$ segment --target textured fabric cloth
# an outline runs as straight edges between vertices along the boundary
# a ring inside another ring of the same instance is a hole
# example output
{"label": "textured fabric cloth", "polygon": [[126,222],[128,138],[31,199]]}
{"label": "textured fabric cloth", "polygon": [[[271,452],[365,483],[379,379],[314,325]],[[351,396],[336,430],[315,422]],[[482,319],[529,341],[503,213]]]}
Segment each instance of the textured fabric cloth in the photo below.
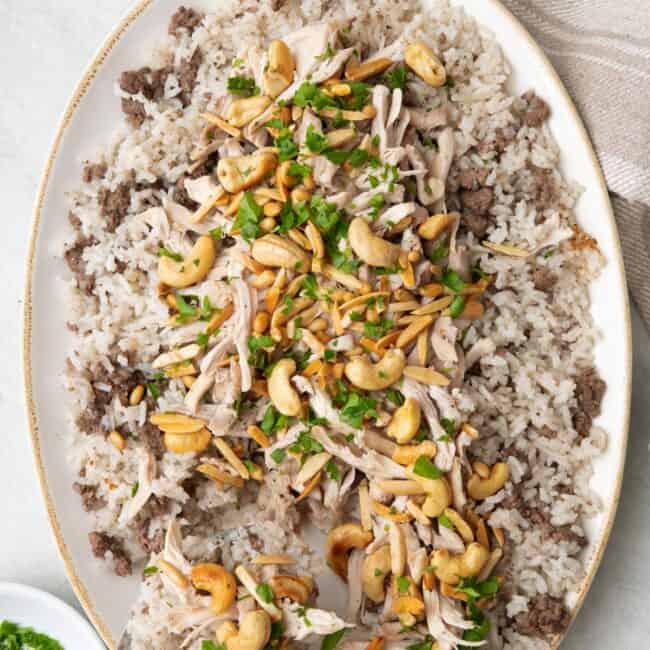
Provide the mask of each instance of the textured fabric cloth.
{"label": "textured fabric cloth", "polygon": [[650,3],[646,0],[503,0],[504,4],[518,17],[545,51],[566,85],[584,119],[602,165],[612,200],[622,245],[629,288],[646,322],[650,326],[650,148]]}

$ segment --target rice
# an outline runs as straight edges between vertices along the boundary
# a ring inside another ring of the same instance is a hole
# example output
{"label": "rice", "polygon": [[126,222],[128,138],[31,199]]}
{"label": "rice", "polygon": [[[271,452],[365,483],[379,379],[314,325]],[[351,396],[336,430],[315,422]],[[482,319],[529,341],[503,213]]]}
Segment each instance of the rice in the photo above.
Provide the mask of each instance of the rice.
{"label": "rice", "polygon": [[[77,487],[92,518],[92,550],[124,575],[146,564],[141,592],[128,625],[132,648],[200,648],[227,619],[242,621],[252,601],[240,585],[240,602],[216,616],[203,592],[179,588],[158,569],[160,560],[180,564],[189,572],[192,564],[218,561],[231,571],[260,554],[288,554],[295,558],[297,575],[327,575],[322,549],[306,542],[302,530],[309,520],[324,532],[345,521],[358,520],[357,497],[362,472],[335,455],[314,492],[296,506],[298,461],[270,453],[293,442],[307,458],[302,427],[295,424],[265,452],[251,443],[248,426],[263,424],[270,400],[245,391],[250,325],[242,310],[263,310],[265,298],[239,278],[252,278],[240,256],[252,250],[240,235],[222,247],[207,280],[175,293],[212,316],[234,300],[235,312],[205,344],[215,355],[220,341],[230,341],[240,360],[225,361],[212,377],[210,397],[193,413],[187,405],[187,384],[154,371],[151,363],[163,352],[192,344],[206,330],[204,320],[170,325],[170,306],[161,295],[158,274],[161,246],[172,256],[188,256],[196,236],[233,223],[220,208],[187,235],[187,178],[207,176],[216,163],[215,154],[195,158],[205,141],[203,113],[223,111],[229,76],[251,77],[261,87],[268,42],[309,25],[328,23],[340,30],[338,45],[351,44],[368,60],[377,52],[400,61],[406,44],[422,39],[442,59],[449,83],[434,90],[411,74],[405,92],[425,123],[435,111],[446,110],[455,154],[446,181],[446,211],[462,213],[457,245],[490,282],[485,290],[484,315],[477,320],[449,319],[457,357],[452,363],[450,387],[423,392],[434,411],[435,427],[459,434],[456,444],[438,437],[437,465],[443,463],[442,450],[508,469],[508,482],[494,494],[474,503],[467,519],[483,517],[490,530],[504,530],[503,557],[494,570],[500,581],[497,597],[482,600],[492,648],[546,649],[570,622],[568,602],[583,578],[584,519],[598,513],[602,504],[589,486],[593,459],[607,447],[606,433],[592,424],[605,388],[593,369],[596,332],[590,317],[588,286],[604,263],[596,244],[577,227],[573,210],[582,190],[559,173],[560,150],[545,122],[548,107],[532,93],[514,98],[504,89],[511,69],[498,43],[459,8],[441,0],[425,13],[418,2],[345,0],[333,6],[313,1],[274,3],[246,0],[221,3],[218,13],[201,17],[187,9],[175,14],[170,31],[150,54],[148,66],[115,84],[127,121],[85,168],[83,187],[71,193],[71,221],[76,233],[65,255],[75,276],[69,283],[70,325],[76,336],[64,379],[71,395],[70,459],[79,476]],[[166,411],[186,413],[206,420],[209,430],[263,467],[264,481],[247,481],[245,489],[209,480],[195,470],[200,462],[228,474],[232,467],[211,448],[198,453],[174,453],[149,416]],[[364,598],[340,647],[363,648],[373,635],[385,636],[387,648],[402,648],[422,641],[434,629],[429,619],[400,624]],[[295,635],[291,647],[306,647],[310,615],[325,632],[343,629],[343,618],[311,607],[301,616],[287,598],[282,604]],[[318,417],[337,418],[326,391],[295,380]],[[447,620],[443,607],[436,638],[439,649],[462,647],[463,629]],[[402,524],[402,534],[424,553],[441,544],[419,525]],[[404,139],[415,138],[425,157],[441,128],[425,126],[405,131]],[[525,257],[497,254],[480,244],[483,239],[529,252]],[[348,441],[370,456],[360,427],[347,423]],[[480,436],[460,444],[460,423],[476,428]],[[381,401],[375,424],[392,417],[396,407]],[[270,567],[255,571],[258,582],[270,580],[284,568]],[[147,388],[146,399],[132,405],[128,397],[138,384]],[[377,211],[403,200],[390,188]],[[114,430],[124,437],[127,447],[118,450],[106,435]],[[371,481],[371,496],[389,504],[392,500]],[[447,607],[464,616],[456,601],[442,597]],[[389,274],[391,290],[402,285],[398,273]],[[364,264],[357,273],[364,281],[374,276]],[[391,509],[404,510],[405,498],[396,496]],[[419,238],[407,227],[401,245]],[[381,544],[382,528],[377,523],[373,545]],[[499,537],[489,532],[494,552]],[[308,429],[324,422],[311,420]]]}

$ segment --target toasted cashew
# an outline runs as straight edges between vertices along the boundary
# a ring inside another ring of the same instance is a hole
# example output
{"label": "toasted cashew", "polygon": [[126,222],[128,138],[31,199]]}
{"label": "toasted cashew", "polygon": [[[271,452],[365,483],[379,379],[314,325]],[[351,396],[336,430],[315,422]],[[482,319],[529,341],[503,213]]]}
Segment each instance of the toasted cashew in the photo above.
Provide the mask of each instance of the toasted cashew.
{"label": "toasted cashew", "polygon": [[453,586],[457,584],[461,579],[475,576],[479,574],[481,570],[488,561],[490,554],[488,550],[478,543],[474,542],[469,544],[463,554],[453,555],[446,549],[439,549],[432,552],[431,559],[431,564],[434,568],[434,572],[440,581]]}
{"label": "toasted cashew", "polygon": [[427,496],[421,508],[424,513],[427,517],[439,517],[452,502],[453,495],[449,484],[444,476],[434,479],[426,478],[414,473],[413,470],[414,466],[412,465],[407,468],[407,474],[419,483],[423,488]]}
{"label": "toasted cashew", "polygon": [[393,267],[397,263],[401,250],[399,246],[387,241],[373,233],[368,224],[362,217],[355,217],[349,225],[348,238],[351,247],[355,254],[364,262],[372,266],[379,267]]}
{"label": "toasted cashew", "polygon": [[158,264],[158,274],[159,280],[170,287],[179,288],[188,287],[201,281],[208,273],[212,267],[216,256],[215,245],[212,237],[206,235],[199,238],[186,258],[181,261],[177,261],[169,257],[160,257]]}
{"label": "toasted cashew", "polygon": [[456,510],[449,507],[445,509],[443,514],[449,519],[466,544],[474,541],[474,534],[470,526]]}
{"label": "toasted cashew", "polygon": [[290,381],[296,370],[296,365],[294,360],[286,358],[279,360],[273,368],[268,379],[268,386],[269,396],[275,408],[282,414],[288,416],[296,416],[300,414],[302,407],[298,393],[292,386]]}
{"label": "toasted cashew", "polygon": [[195,565],[191,571],[191,577],[192,583],[196,589],[209,592],[212,597],[210,606],[213,612],[218,615],[221,614],[231,607],[235,600],[237,588],[236,582],[234,576],[221,565],[209,563]]}
{"label": "toasted cashew", "polygon": [[251,97],[238,99],[233,101],[227,110],[226,117],[229,123],[236,127],[244,127],[265,111],[271,103],[271,98],[264,96],[255,96]]}
{"label": "toasted cashew", "polygon": [[314,586],[312,578],[308,576],[277,575],[269,579],[269,584],[276,598],[280,600],[284,598],[288,598],[303,605],[306,605],[313,590]]}
{"label": "toasted cashew", "polygon": [[433,87],[441,87],[446,81],[446,73],[445,68],[429,47],[421,41],[418,41],[409,45],[405,50],[404,59],[407,65],[428,84]]}
{"label": "toasted cashew", "polygon": [[507,463],[499,462],[492,466],[488,478],[484,479],[477,474],[473,474],[467,481],[467,491],[470,497],[476,500],[483,500],[495,494],[503,487],[509,478],[509,468]]}
{"label": "toasted cashew", "polygon": [[327,537],[326,548],[326,557],[329,565],[343,580],[347,581],[348,565],[348,554],[354,548],[364,549],[372,540],[373,536],[372,532],[364,531],[359,523],[350,522],[331,529]]}
{"label": "toasted cashew", "polygon": [[217,176],[221,184],[229,193],[234,194],[255,186],[264,179],[266,175],[277,167],[277,156],[270,152],[257,152],[250,155],[220,158],[217,167]]}
{"label": "toasted cashew", "polygon": [[351,383],[357,387],[366,390],[383,390],[397,381],[402,375],[406,362],[405,354],[399,349],[390,349],[381,360],[374,364],[368,359],[362,356],[346,363],[344,371],[346,376]]}
{"label": "toasted cashew", "polygon": [[296,271],[304,272],[308,271],[310,264],[310,257],[306,251],[295,243],[276,234],[268,234],[254,241],[251,252],[253,258],[258,262],[268,267],[281,267]]}
{"label": "toasted cashew", "polygon": [[365,557],[362,566],[362,583],[364,592],[369,599],[376,603],[380,603],[384,601],[385,597],[385,581],[391,570],[391,554],[389,545],[385,545]]}
{"label": "toasted cashew", "polygon": [[419,402],[413,398],[407,398],[404,403],[394,413],[387,430],[387,435],[396,440],[397,443],[402,444],[410,442],[417,433],[420,427],[421,419],[421,408]]}
{"label": "toasted cashew", "polygon": [[263,75],[263,84],[264,92],[269,96],[274,98],[281,94],[293,81],[295,65],[291,52],[287,45],[281,40],[275,40],[270,43],[268,54],[268,66]]}
{"label": "toasted cashew", "polygon": [[227,650],[261,650],[268,644],[271,634],[271,621],[269,616],[264,610],[254,610],[246,613],[243,617],[237,634],[230,636],[226,639],[226,646]]}
{"label": "toasted cashew", "polygon": [[420,456],[424,456],[428,458],[434,458],[437,452],[437,445],[432,441],[426,440],[416,445],[397,445],[392,454],[392,460],[401,465],[407,466],[414,463]]}
{"label": "toasted cashew", "polygon": [[459,215],[456,213],[438,213],[432,215],[425,221],[421,224],[418,230],[418,234],[424,239],[431,240],[436,239],[445,230],[451,226]]}
{"label": "toasted cashew", "polygon": [[196,432],[188,434],[183,434],[165,433],[163,438],[165,446],[169,451],[179,454],[192,453],[199,453],[206,450],[212,438],[211,432],[208,429],[204,428]]}

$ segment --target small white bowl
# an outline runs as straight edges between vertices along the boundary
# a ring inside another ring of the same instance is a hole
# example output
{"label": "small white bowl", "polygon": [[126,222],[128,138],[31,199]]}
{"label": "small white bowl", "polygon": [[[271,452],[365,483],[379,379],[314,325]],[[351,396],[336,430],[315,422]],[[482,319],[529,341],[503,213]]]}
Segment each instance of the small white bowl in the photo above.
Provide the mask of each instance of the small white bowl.
{"label": "small white bowl", "polygon": [[54,596],[35,588],[14,583],[0,582],[0,621],[7,620],[20,625],[33,628],[37,632],[48,635],[59,642],[67,650],[105,650],[105,646],[99,639],[91,625],[74,609]]}

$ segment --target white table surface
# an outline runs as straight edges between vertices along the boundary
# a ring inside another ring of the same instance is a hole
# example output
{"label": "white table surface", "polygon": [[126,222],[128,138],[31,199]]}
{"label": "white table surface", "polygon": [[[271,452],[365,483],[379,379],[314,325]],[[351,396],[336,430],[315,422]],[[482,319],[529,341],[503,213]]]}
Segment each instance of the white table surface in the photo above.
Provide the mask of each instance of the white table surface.
{"label": "white table surface", "polygon": [[[5,274],[0,286],[0,409],[4,417],[1,436],[4,444],[0,453],[0,578],[40,587],[79,607],[67,579],[50,533],[33,466],[24,411],[21,372],[21,319],[24,265],[36,186],[61,112],[84,67],[108,31],[131,4],[130,0],[0,0],[0,77],[3,86],[0,102],[0,181],[3,217],[2,264]],[[635,310],[633,314],[634,356],[634,383],[630,440],[622,499],[612,537],[590,595],[561,650],[645,648],[650,644],[650,616],[647,611],[650,576],[650,481],[648,448],[650,427],[650,344],[648,333]]]}

